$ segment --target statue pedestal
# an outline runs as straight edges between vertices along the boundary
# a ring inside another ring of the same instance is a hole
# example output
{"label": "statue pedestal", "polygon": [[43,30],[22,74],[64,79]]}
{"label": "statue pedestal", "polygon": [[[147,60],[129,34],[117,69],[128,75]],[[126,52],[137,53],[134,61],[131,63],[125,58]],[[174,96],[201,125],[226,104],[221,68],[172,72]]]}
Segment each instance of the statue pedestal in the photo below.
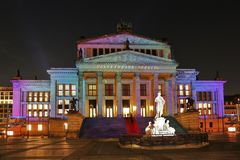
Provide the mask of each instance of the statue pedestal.
{"label": "statue pedestal", "polygon": [[169,120],[167,120],[163,117],[157,117],[154,122],[153,126],[151,126],[151,123],[145,130],[146,132],[149,136],[149,132],[151,136],[174,136],[175,134],[175,129],[169,126]]}
{"label": "statue pedestal", "polygon": [[72,112],[74,113],[69,112],[67,116],[68,118],[67,122],[68,124],[68,128],[66,134],[66,138],[69,139],[77,139],[79,138],[79,134],[82,124],[84,117],[78,112]]}

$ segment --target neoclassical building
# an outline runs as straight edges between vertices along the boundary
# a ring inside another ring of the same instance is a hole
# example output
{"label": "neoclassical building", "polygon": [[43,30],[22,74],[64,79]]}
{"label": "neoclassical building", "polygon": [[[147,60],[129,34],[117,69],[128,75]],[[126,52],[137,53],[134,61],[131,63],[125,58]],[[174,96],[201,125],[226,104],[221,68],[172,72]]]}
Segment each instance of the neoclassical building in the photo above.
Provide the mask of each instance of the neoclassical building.
{"label": "neoclassical building", "polygon": [[172,58],[170,45],[166,42],[152,39],[142,36],[131,33],[133,32],[121,30],[118,33],[82,39],[77,42],[76,68],[52,68],[46,71],[50,76],[50,80],[22,80],[20,79],[12,80],[13,88],[13,117],[28,117],[30,121],[35,119],[60,118],[64,119],[70,107],[70,101],[73,97],[77,99],[77,108],[82,115],[93,118],[98,117],[129,117],[127,116],[151,117],[155,115],[155,104],[154,99],[160,91],[166,102],[164,112],[165,115],[171,115],[180,114],[188,111],[187,103],[190,97],[194,100],[194,108],[199,110],[199,115],[216,115],[221,118],[224,114],[224,85],[225,81],[207,80],[197,80],[198,71],[194,69],[178,69],[178,63]]}

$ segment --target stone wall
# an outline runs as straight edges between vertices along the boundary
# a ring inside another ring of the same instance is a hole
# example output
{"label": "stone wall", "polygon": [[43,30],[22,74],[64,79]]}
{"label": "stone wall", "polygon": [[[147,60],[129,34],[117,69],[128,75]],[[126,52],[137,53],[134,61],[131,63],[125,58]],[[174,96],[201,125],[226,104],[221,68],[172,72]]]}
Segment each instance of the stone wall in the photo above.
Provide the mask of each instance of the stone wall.
{"label": "stone wall", "polygon": [[68,129],[66,133],[66,138],[71,139],[75,139],[79,138],[80,129],[82,125],[84,118],[80,113],[70,113],[66,116],[68,116],[68,120],[67,121],[68,125]]}
{"label": "stone wall", "polygon": [[64,137],[66,134],[66,130],[64,126],[64,122],[65,123],[68,121],[63,119],[57,118],[50,118],[49,121],[49,136],[52,137]]}
{"label": "stone wall", "polygon": [[192,112],[187,112],[175,115],[175,117],[180,124],[186,129],[189,131],[187,132],[198,132],[200,131],[199,124],[199,115],[198,111],[194,111]]}

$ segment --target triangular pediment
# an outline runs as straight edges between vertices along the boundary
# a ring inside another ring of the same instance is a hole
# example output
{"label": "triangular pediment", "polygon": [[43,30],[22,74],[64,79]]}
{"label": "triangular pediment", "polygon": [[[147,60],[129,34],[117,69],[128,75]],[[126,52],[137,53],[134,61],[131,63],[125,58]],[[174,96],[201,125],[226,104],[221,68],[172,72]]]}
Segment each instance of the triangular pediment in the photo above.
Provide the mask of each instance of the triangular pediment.
{"label": "triangular pediment", "polygon": [[96,44],[122,44],[126,42],[126,40],[128,40],[130,44],[143,44],[154,45],[158,45],[165,44],[159,41],[155,40],[145,37],[129,33],[118,33],[120,34],[104,35],[99,37],[88,39],[82,40],[84,41],[79,41],[79,43]]}
{"label": "triangular pediment", "polygon": [[142,65],[175,65],[177,66],[176,62],[174,60],[162,58],[163,57],[154,56],[130,50],[124,50],[126,51],[117,52],[105,55],[98,56],[94,57],[86,58],[85,57],[84,62],[89,63],[119,63],[123,64]]}

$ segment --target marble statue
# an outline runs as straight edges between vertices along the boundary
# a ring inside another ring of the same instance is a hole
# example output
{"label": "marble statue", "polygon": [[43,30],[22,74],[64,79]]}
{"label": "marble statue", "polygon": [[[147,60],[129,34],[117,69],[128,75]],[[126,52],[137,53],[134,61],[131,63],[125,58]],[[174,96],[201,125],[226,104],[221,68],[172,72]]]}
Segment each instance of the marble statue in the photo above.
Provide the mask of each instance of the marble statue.
{"label": "marble statue", "polygon": [[155,136],[174,136],[175,134],[175,129],[169,125],[169,120],[166,120],[166,118],[162,117],[163,111],[163,107],[165,103],[165,101],[161,95],[160,91],[155,99],[155,101],[157,104],[156,108],[157,112],[155,117],[154,124],[151,123],[153,122],[149,122],[148,126],[145,129],[145,131],[146,135]]}
{"label": "marble statue", "polygon": [[162,116],[163,114],[163,109],[165,102],[165,101],[161,95],[160,91],[159,93],[158,91],[158,95],[155,99],[156,104],[157,102],[156,109],[156,114],[155,118],[158,118]]}
{"label": "marble statue", "polygon": [[152,135],[153,134],[153,130],[154,126],[153,126],[152,122],[149,122],[149,124],[145,129],[145,133],[148,135]]}

